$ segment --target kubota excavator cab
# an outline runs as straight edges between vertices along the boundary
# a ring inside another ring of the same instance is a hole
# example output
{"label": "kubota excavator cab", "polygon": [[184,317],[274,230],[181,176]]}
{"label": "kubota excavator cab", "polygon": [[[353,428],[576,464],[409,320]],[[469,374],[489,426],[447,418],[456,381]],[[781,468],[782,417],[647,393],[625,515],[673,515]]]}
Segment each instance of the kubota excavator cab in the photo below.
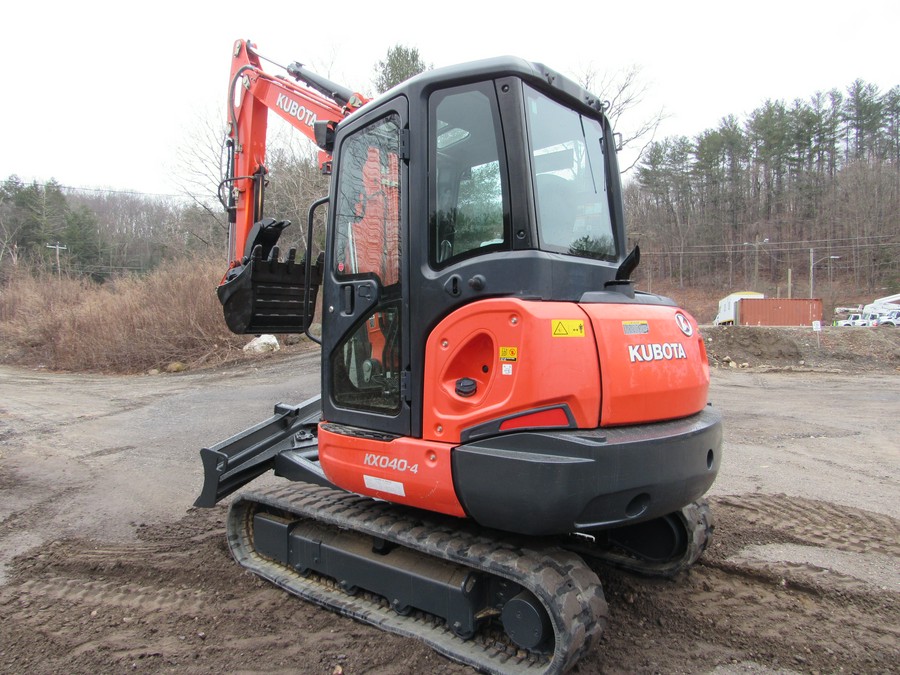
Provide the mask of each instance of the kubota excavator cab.
{"label": "kubota excavator cab", "polygon": [[[720,415],[706,404],[710,373],[697,323],[669,299],[636,291],[629,279],[640,253],[626,251],[621,189],[611,128],[596,97],[549,68],[510,57],[425,72],[353,111],[323,109],[315,139],[334,158],[330,194],[309,211],[328,203],[326,248],[318,263],[278,260],[276,243],[281,221],[265,221],[250,207],[261,202],[263,169],[241,153],[255,136],[244,109],[232,115],[245,137],[235,148],[235,242],[253,241],[219,288],[231,325],[244,332],[265,324],[277,332],[308,331],[320,278],[322,293],[322,394],[296,406],[278,404],[272,418],[201,452],[206,480],[196,506],[211,506],[266,471],[307,485],[242,494],[231,504],[228,543],[238,562],[293,593],[350,616],[424,641],[450,657],[489,672],[562,673],[597,642],[606,622],[606,605],[593,565],[611,563],[649,574],[671,576],[696,561],[713,531],[708,507],[700,498],[713,482],[721,462]],[[278,79],[256,74],[257,62],[233,63],[233,84],[248,71],[248,92],[284,86]],[[266,103],[288,112],[300,108],[280,92]]]}
{"label": "kubota excavator cab", "polygon": [[[720,433],[718,416],[706,408],[708,373],[704,348],[695,323],[666,298],[635,292],[627,277],[636,255],[626,262],[621,189],[612,132],[600,101],[568,79],[542,65],[505,57],[421,74],[360,109],[337,127],[323,278],[322,426],[319,431],[319,460],[330,481],[349,490],[457,515],[470,515],[483,524],[535,535],[623,523],[672,512],[704,493],[716,476]],[[690,418],[701,416],[657,431],[652,441],[625,435],[614,445],[604,428]],[[609,492],[597,488],[610,470],[609,461],[627,476]],[[585,447],[588,430],[603,447],[603,459]],[[500,475],[516,476],[515,487],[497,486]],[[651,482],[639,469],[655,464]]]}
{"label": "kubota excavator cab", "polygon": [[[341,123],[336,140],[328,245],[325,261],[323,336],[324,351],[323,402],[325,419],[394,434],[422,437],[426,389],[426,344],[433,328],[456,309],[485,298],[511,297],[532,300],[577,302],[586,291],[601,291],[614,277],[625,256],[618,171],[609,128],[598,100],[557,73],[539,65],[513,59],[496,59],[461,68],[427,72],[401,85]],[[471,373],[477,390],[492,373]]]}

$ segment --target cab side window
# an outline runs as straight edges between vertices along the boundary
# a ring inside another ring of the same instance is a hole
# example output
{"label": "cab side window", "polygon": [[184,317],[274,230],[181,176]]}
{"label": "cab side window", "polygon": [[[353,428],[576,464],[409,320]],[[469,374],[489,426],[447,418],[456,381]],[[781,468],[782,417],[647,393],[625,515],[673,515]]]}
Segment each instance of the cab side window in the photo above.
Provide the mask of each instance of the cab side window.
{"label": "cab side window", "polygon": [[440,91],[432,95],[429,105],[430,120],[429,195],[429,257],[431,265],[439,268],[463,258],[509,248],[508,183],[500,133],[499,115],[493,82],[485,82]]}
{"label": "cab side window", "polygon": [[581,114],[549,98],[531,87],[525,85],[526,113],[531,148],[540,245],[542,250],[588,258],[607,260],[615,259],[616,251],[607,183],[602,126],[598,120]]}

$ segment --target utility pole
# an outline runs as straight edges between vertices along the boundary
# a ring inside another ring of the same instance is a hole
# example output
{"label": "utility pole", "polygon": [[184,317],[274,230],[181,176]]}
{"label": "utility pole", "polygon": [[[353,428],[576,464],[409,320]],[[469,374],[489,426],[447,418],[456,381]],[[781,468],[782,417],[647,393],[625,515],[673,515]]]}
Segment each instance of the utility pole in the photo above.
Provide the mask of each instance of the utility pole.
{"label": "utility pole", "polygon": [[755,251],[753,283],[754,289],[757,287],[758,283],[759,259],[759,247],[769,242],[769,238],[766,238],[762,241],[759,240],[759,236],[757,234],[755,242],[744,242],[743,246],[753,246]]}
{"label": "utility pole", "polygon": [[55,245],[47,244],[45,247],[55,249],[56,253],[56,263],[57,267],[58,277],[59,279],[61,276],[60,259],[60,250],[67,250],[66,246],[62,245],[57,241]]}
{"label": "utility pole", "polygon": [[810,281],[810,288],[809,295],[810,299],[814,298],[814,249],[810,247],[809,251],[810,269],[809,275]]}
{"label": "utility pole", "polygon": [[809,248],[810,260],[810,291],[809,298],[814,298],[814,265],[824,260],[839,260],[841,256],[832,255],[823,257],[817,260],[814,257],[814,248]]}

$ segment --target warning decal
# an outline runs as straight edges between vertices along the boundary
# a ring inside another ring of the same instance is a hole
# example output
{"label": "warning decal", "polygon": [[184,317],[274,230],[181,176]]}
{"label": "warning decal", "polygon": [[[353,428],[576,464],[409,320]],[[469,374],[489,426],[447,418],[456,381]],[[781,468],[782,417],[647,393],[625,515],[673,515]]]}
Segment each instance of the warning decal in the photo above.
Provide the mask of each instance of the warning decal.
{"label": "warning decal", "polygon": [[580,338],[585,337],[584,320],[551,320],[552,332],[552,336],[557,338],[562,337],[573,337]]}
{"label": "warning decal", "polygon": [[513,362],[517,361],[518,355],[518,351],[517,347],[500,347],[499,354],[499,359],[502,361]]}

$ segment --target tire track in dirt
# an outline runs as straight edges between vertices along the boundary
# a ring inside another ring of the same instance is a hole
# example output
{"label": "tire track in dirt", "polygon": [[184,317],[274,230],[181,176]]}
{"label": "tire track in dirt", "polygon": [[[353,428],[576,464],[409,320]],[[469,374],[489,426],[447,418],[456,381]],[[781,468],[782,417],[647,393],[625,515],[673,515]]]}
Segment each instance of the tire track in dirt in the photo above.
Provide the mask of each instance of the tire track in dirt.
{"label": "tire track in dirt", "polygon": [[[240,670],[330,672],[339,664],[345,673],[472,672],[439,657],[418,643],[363,626],[300,601],[238,568],[224,544],[224,508],[190,511],[181,521],[140,528],[137,543],[109,544],[77,539],[58,540],[18,558],[12,566],[9,583],[0,590],[0,670],[82,673],[134,670],[208,673]],[[896,519],[810,500],[756,494],[712,498],[717,533],[701,564],[673,581],[635,577],[612,569],[600,569],[610,608],[610,626],[599,647],[574,668],[573,673],[664,672],[704,672],[746,664],[799,672],[889,672],[900,660],[900,594],[824,565],[760,557],[757,547],[795,547],[854,557],[879,556],[896,568],[900,553]]]}
{"label": "tire track in dirt", "polygon": [[742,495],[710,499],[718,527],[712,544],[699,565],[672,584],[626,576],[611,571],[604,579],[611,610],[609,641],[596,665],[600,668],[625,650],[645,651],[627,669],[666,671],[676,662],[683,669],[686,653],[696,649],[691,661],[695,666],[705,658],[710,671],[713,666],[750,662],[771,668],[810,672],[889,672],[900,660],[900,589],[888,590],[832,568],[786,560],[764,560],[747,553],[756,547],[803,548],[823,552],[822,561],[830,564],[851,554],[859,561],[874,555],[895,569],[900,561],[897,521],[888,517],[816,501],[768,495]]}
{"label": "tire track in dirt", "polygon": [[193,615],[202,610],[205,604],[202,592],[185,589],[173,589],[143,586],[138,584],[123,584],[117,581],[99,581],[58,576],[50,576],[44,579],[29,581],[21,585],[19,592],[34,602],[43,603],[61,601],[76,605],[94,604],[132,610],[142,613],[152,613],[157,611],[174,612]]}
{"label": "tire track in dirt", "polygon": [[0,672],[48,672],[89,673],[134,670],[218,673],[244,669],[257,672],[330,672],[341,663],[348,673],[360,670],[362,664],[380,664],[384,673],[408,673],[407,665],[422,672],[461,673],[467,670],[448,662],[421,645],[355,623],[302,602],[239,568],[226,549],[224,533],[224,509],[192,510],[181,521],[141,528],[138,542],[112,545],[80,539],[54,541],[15,560],[8,584],[0,588]]}
{"label": "tire track in dirt", "polygon": [[893,556],[900,556],[900,522],[888,516],[823,502],[777,495],[742,495],[738,497],[719,497],[716,501],[729,523],[736,520],[744,521],[741,528],[744,540],[753,536],[771,539],[775,537],[782,541],[791,541],[859,553],[875,552]]}

